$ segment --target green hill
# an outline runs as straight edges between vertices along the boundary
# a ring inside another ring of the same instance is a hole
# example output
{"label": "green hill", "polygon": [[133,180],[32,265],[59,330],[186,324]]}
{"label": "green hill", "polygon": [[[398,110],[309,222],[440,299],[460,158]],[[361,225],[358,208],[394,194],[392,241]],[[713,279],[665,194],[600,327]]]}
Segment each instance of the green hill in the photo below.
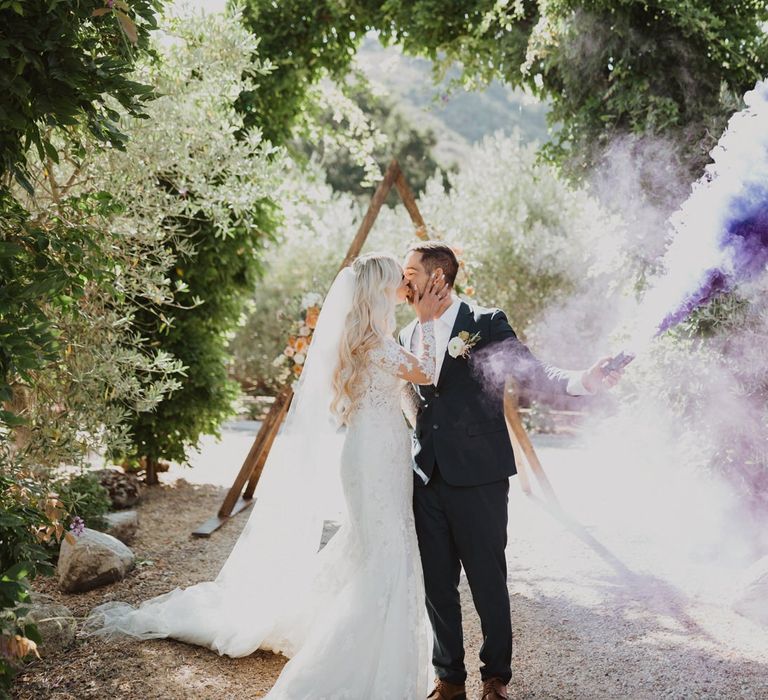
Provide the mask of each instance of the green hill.
{"label": "green hill", "polygon": [[517,127],[524,141],[546,142],[548,136],[546,121],[547,105],[523,93],[496,81],[484,89],[472,92],[459,88],[448,89],[449,83],[460,75],[460,67],[453,67],[440,85],[433,83],[431,62],[425,59],[405,56],[398,47],[383,47],[372,34],[365,38],[357,56],[357,63],[376,89],[389,95],[413,124],[433,129],[437,137],[436,156],[445,168],[460,161],[469,144],[479,141],[485,135],[500,130],[509,134]]}

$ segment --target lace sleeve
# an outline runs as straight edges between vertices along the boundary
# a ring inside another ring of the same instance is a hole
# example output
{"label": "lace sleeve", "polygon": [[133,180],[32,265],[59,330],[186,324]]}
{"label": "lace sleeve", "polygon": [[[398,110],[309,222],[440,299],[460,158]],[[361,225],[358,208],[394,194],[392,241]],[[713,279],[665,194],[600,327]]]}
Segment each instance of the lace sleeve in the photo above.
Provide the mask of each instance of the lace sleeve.
{"label": "lace sleeve", "polygon": [[413,385],[412,383],[408,382],[403,385],[401,393],[401,407],[406,418],[412,427],[415,427],[419,408],[419,400]]}
{"label": "lace sleeve", "polygon": [[388,372],[408,381],[419,384],[434,384],[436,361],[434,326],[433,320],[420,324],[422,335],[422,353],[418,356],[414,355],[398,344],[393,340],[388,340],[370,354],[372,361],[380,366]]}

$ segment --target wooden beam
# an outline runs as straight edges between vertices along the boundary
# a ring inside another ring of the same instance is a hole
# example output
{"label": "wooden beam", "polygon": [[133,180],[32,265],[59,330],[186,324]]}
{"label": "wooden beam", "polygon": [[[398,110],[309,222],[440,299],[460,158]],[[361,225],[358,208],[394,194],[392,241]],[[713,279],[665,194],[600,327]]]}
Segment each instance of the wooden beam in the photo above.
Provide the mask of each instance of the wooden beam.
{"label": "wooden beam", "polygon": [[276,415],[272,425],[266,437],[260,453],[257,459],[243,496],[248,499],[252,498],[275,439],[288,412],[293,395],[293,391],[291,387],[286,387],[277,398],[275,403],[278,404]]}
{"label": "wooden beam", "polygon": [[281,410],[280,401],[284,394],[280,393],[270,408],[250,449],[233,484],[223,502],[218,514],[222,517],[228,517],[241,493],[243,487],[250,477],[267,441]]}
{"label": "wooden beam", "polygon": [[505,381],[504,396],[504,411],[505,419],[515,455],[516,464],[521,487],[528,496],[532,493],[530,481],[526,472],[526,463],[536,477],[547,499],[555,505],[559,506],[558,500],[552,487],[545,473],[520,417],[519,408],[519,387],[514,378],[510,377]]}
{"label": "wooden beam", "polygon": [[[207,537],[229,518],[251,505],[253,491],[250,487],[252,480],[254,489],[258,478],[253,482],[253,476],[257,469],[260,473],[286,411],[292,395],[291,387],[286,387],[276,398],[265,418],[250,450],[244,461],[217,514],[198,527],[192,534],[199,537]],[[242,488],[248,481],[248,488],[245,494],[241,496]]]}
{"label": "wooden beam", "polygon": [[[528,474],[529,468],[524,452],[517,437],[518,431],[522,426],[518,407],[517,396],[505,389],[504,402],[504,413],[505,421],[515,457],[515,464],[517,472],[518,483],[525,494],[529,496],[533,494]],[[511,394],[508,398],[507,394]]]}
{"label": "wooden beam", "polygon": [[[217,514],[198,527],[192,535],[206,537],[220,527],[228,518],[249,507],[253,501],[253,496],[273,443],[288,411],[293,394],[292,388],[288,386],[281,391],[269,411],[239,472],[227,494]],[[424,221],[419,211],[413,194],[396,160],[392,159],[372,198],[371,202],[342,263],[340,270],[349,265],[360,253],[380,211],[394,184],[416,228],[416,235],[422,239],[428,238]]]}
{"label": "wooden beam", "polygon": [[402,172],[403,171],[399,171],[394,183],[402,201],[412,220],[416,228],[416,236],[423,240],[428,240],[428,235],[425,223],[416,203],[415,197]]}
{"label": "wooden beam", "polygon": [[386,171],[384,177],[377,187],[365,216],[359,227],[357,232],[340,267],[342,269],[347,266],[359,255],[379,212],[400,172],[398,162],[394,158]]}
{"label": "wooden beam", "polygon": [[245,499],[241,497],[235,502],[229,516],[222,516],[218,513],[207,520],[195,529],[191,534],[196,537],[208,537],[221,526],[230,518],[251,506],[254,499]]}

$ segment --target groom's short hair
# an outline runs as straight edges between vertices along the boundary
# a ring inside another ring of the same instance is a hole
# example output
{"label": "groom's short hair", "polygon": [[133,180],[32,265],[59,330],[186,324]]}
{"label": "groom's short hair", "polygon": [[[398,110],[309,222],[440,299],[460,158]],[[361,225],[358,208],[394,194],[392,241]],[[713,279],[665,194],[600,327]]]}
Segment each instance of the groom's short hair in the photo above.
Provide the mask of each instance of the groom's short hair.
{"label": "groom's short hair", "polygon": [[425,269],[428,273],[432,273],[436,268],[442,268],[445,277],[448,284],[453,288],[459,269],[459,263],[455,253],[451,247],[444,242],[431,240],[413,244],[408,250],[421,253],[421,261]]}

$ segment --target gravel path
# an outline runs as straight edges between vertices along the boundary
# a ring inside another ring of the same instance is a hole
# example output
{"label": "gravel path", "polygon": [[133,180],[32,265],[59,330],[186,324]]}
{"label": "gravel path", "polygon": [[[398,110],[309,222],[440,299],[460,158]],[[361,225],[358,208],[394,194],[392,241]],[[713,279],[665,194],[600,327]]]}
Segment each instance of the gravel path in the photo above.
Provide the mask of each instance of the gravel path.
{"label": "gravel path", "polygon": [[[514,632],[514,674],[510,697],[515,699],[654,700],[661,698],[723,698],[768,699],[768,631],[734,614],[716,595],[724,589],[684,586],[678,581],[701,580],[704,570],[689,571],[690,576],[682,580],[641,533],[606,524],[604,512],[585,496],[595,493],[595,475],[574,474],[574,445],[540,440],[539,453],[558,494],[568,494],[564,502],[571,517],[521,493],[515,481],[510,492],[509,582]],[[100,700],[106,698],[233,699],[262,697],[278,675],[286,659],[262,651],[241,659],[222,658],[210,651],[169,640],[142,642],[93,642],[78,638],[70,651],[33,662],[17,680],[13,697],[23,700]],[[245,515],[234,518],[207,540],[190,537],[192,529],[217,510],[225,489],[251,441],[247,433],[230,430],[221,444],[208,443],[197,461],[200,468],[161,475],[164,485],[147,490],[140,509],[141,527],[133,546],[140,564],[124,581],[82,595],[59,594],[53,580],[39,580],[35,587],[63,602],[79,617],[101,602],[114,599],[135,603],[171,589],[215,577],[245,522]],[[477,655],[480,642],[479,623],[464,579],[462,585],[470,698],[478,697]]]}

